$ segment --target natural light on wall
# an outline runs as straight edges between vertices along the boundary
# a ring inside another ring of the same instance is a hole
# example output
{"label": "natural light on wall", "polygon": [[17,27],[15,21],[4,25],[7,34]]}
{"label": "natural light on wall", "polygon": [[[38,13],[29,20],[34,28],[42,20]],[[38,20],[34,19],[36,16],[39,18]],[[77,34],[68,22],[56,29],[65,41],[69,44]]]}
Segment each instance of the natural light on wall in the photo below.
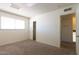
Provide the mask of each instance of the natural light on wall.
{"label": "natural light on wall", "polygon": [[1,17],[1,29],[25,29],[25,21],[24,20],[20,20],[13,18],[2,16]]}
{"label": "natural light on wall", "polygon": [[[73,16],[73,30],[77,31],[76,30],[76,18],[77,17]],[[76,42],[76,32],[73,32],[73,42]]]}

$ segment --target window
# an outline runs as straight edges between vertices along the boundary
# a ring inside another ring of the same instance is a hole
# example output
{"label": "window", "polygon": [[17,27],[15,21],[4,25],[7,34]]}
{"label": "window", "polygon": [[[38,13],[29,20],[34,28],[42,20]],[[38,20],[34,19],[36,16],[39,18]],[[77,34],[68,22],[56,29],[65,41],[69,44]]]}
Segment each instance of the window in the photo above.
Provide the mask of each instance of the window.
{"label": "window", "polygon": [[24,20],[20,20],[7,17],[3,16],[1,16],[1,29],[25,29],[25,21]]}
{"label": "window", "polygon": [[25,27],[25,22],[22,20],[16,20],[15,25],[15,29],[24,29]]}

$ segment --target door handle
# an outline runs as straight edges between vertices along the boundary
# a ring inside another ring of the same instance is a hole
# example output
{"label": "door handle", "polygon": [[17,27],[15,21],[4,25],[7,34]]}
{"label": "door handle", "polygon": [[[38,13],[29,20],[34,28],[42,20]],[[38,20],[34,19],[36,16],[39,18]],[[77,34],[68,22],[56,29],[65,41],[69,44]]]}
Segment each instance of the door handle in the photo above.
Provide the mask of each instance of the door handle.
{"label": "door handle", "polygon": [[79,35],[77,36],[75,37],[79,37]]}

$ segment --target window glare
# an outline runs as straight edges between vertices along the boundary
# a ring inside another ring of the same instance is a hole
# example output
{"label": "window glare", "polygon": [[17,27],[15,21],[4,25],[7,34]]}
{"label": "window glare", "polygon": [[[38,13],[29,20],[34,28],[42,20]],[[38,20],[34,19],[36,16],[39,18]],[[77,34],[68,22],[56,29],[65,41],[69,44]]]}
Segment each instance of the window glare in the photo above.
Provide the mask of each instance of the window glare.
{"label": "window glare", "polygon": [[16,20],[15,24],[16,22],[16,24],[15,28],[18,29],[24,29],[25,27],[25,22],[21,20]]}
{"label": "window glare", "polygon": [[25,21],[24,20],[20,20],[7,17],[1,16],[1,29],[24,29],[25,27]]}

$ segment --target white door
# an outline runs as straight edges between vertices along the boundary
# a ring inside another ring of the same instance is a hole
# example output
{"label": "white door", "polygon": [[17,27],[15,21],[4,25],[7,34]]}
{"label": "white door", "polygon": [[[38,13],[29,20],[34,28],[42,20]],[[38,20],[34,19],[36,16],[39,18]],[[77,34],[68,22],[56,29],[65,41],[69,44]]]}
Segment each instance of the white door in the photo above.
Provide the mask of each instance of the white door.
{"label": "white door", "polygon": [[76,33],[76,53],[79,54],[79,3],[76,10],[76,17],[77,21],[76,30],[77,35]]}

